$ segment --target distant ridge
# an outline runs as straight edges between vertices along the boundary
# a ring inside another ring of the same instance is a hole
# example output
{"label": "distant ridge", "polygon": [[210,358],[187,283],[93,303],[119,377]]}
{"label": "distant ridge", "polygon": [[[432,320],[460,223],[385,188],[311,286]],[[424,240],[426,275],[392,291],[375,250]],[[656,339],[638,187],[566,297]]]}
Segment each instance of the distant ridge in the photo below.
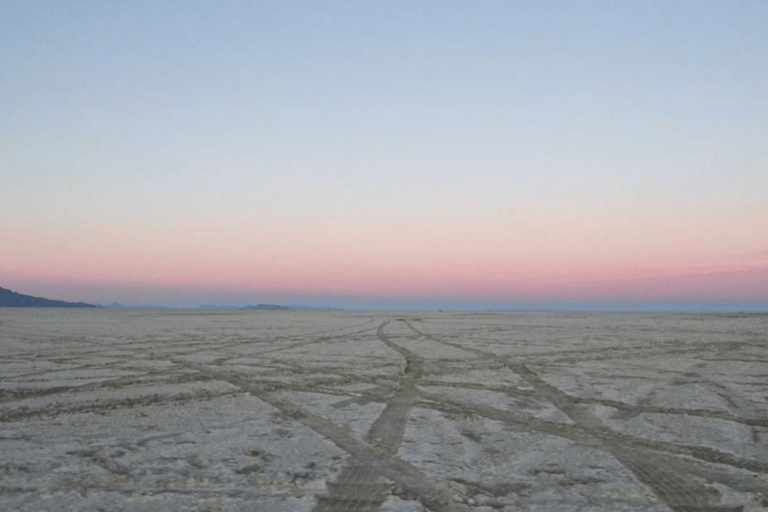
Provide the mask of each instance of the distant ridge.
{"label": "distant ridge", "polygon": [[240,309],[253,310],[288,310],[292,309],[286,306],[270,304],[259,304],[254,306],[252,305],[248,305]]}
{"label": "distant ridge", "polygon": [[287,305],[289,306],[266,304],[240,306],[228,305],[204,304],[199,307],[199,309],[212,310],[270,310],[274,309],[283,310],[319,311],[340,311],[343,309],[330,307],[316,307],[296,305]]}
{"label": "distant ridge", "polygon": [[107,304],[100,305],[105,308],[116,309],[173,309],[165,306],[155,305],[129,305],[123,304],[116,302],[112,302]]}
{"label": "distant ridge", "polygon": [[49,299],[21,294],[8,289],[0,288],[0,307],[45,307],[52,308],[56,307],[65,308],[99,308],[100,306],[79,302],[69,302]]}
{"label": "distant ridge", "polygon": [[315,307],[305,306],[293,305],[289,305],[288,308],[294,310],[329,311],[343,311],[343,308],[325,307]]}

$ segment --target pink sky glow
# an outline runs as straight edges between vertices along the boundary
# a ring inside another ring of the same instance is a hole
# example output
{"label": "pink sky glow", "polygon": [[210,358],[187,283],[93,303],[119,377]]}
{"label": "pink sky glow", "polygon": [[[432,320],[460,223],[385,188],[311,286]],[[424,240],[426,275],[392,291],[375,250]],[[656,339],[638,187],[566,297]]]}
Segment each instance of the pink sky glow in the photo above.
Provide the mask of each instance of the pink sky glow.
{"label": "pink sky glow", "polygon": [[767,255],[744,228],[741,233],[683,221],[683,231],[698,228],[695,236],[682,236],[679,228],[623,223],[623,228],[601,219],[553,217],[518,225],[488,218],[475,223],[455,218],[442,222],[382,223],[371,225],[338,227],[325,221],[307,224],[289,223],[253,227],[229,226],[219,229],[212,225],[161,227],[118,233],[101,228],[60,233],[15,229],[19,243],[5,260],[4,286],[14,284],[24,292],[51,295],[48,289],[66,290],[74,287],[99,297],[81,296],[79,300],[108,300],[100,289],[173,290],[181,298],[186,293],[204,298],[206,289],[239,297],[265,295],[277,298],[339,296],[483,301],[613,299],[691,299],[734,298],[756,300],[768,298]]}

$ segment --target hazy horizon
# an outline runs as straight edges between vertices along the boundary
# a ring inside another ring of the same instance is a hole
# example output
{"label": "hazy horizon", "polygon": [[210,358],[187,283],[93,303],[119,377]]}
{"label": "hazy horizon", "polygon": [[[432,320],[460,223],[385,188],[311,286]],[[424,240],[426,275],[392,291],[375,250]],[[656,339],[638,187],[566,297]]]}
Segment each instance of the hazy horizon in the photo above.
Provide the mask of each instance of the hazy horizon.
{"label": "hazy horizon", "polygon": [[[13,289],[19,293],[38,295],[59,300],[106,305],[114,302],[129,306],[153,305],[175,308],[198,308],[204,305],[229,306],[238,307],[260,304],[275,304],[291,306],[326,307],[354,310],[437,310],[476,311],[487,310],[552,311],[576,311],[701,312],[768,312],[768,300],[760,297],[759,293],[768,277],[768,270],[755,270],[746,272],[718,273],[708,276],[694,275],[652,280],[619,281],[595,283],[570,283],[566,293],[560,288],[547,294],[545,289],[536,296],[522,296],[506,301],[469,301],[458,298],[441,300],[409,297],[388,297],[372,298],[349,296],[284,296],[267,293],[261,294],[244,291],[235,294],[231,290],[193,289],[126,288],[104,287],[95,288],[71,285],[64,288],[29,285],[23,289]],[[702,290],[711,289],[724,282],[741,292],[726,296],[709,293],[701,294]],[[640,299],[643,290],[650,289],[673,291],[667,295]],[[604,290],[613,290],[610,296]],[[595,288],[604,292],[595,293]],[[37,292],[31,294],[29,288]]]}
{"label": "hazy horizon", "polygon": [[272,303],[364,309],[505,309],[526,305],[576,308],[696,308],[768,310],[768,144],[768,2],[596,2],[277,2],[113,3],[44,1],[9,4],[0,20],[0,56],[7,79],[0,82],[1,177],[7,185],[0,194],[0,287],[60,300],[182,306]]}

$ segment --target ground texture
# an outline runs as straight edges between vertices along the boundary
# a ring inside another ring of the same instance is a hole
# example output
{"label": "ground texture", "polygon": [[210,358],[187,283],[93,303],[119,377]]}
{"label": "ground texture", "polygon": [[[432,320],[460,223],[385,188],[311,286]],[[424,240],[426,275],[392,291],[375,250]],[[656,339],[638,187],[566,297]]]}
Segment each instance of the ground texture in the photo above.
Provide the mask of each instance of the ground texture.
{"label": "ground texture", "polygon": [[768,509],[768,315],[525,313],[219,311],[0,309],[0,509],[24,511],[221,511],[388,512],[603,511],[754,512]]}

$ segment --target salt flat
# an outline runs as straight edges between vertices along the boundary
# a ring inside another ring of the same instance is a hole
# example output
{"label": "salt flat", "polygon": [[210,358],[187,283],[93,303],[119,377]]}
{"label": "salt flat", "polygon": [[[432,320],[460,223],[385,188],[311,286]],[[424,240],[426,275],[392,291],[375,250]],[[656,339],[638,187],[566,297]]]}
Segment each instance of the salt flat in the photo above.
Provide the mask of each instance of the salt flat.
{"label": "salt flat", "polygon": [[383,312],[0,309],[0,510],[49,511],[393,511],[760,511],[768,508],[768,315],[572,313]]}

